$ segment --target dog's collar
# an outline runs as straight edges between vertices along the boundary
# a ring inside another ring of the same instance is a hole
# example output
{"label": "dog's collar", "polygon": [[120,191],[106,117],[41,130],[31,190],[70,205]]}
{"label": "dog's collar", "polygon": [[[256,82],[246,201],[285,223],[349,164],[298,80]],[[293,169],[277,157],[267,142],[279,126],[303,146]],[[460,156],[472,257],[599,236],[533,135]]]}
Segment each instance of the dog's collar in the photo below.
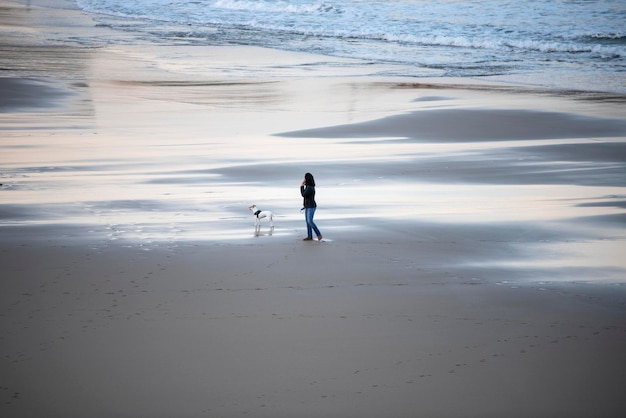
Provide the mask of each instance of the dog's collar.
{"label": "dog's collar", "polygon": [[254,212],[254,214],[258,219],[258,217],[261,212],[261,210],[256,210],[258,211]]}

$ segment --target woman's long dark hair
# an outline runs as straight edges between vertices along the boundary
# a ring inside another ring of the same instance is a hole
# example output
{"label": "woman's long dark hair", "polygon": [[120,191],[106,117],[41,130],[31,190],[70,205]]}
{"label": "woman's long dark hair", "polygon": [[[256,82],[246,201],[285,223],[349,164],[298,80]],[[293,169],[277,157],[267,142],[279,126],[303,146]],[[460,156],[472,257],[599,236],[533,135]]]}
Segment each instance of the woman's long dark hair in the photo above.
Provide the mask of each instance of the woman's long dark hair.
{"label": "woman's long dark hair", "polygon": [[313,175],[310,173],[306,173],[305,176],[305,181],[307,186],[311,186],[315,187],[315,181]]}

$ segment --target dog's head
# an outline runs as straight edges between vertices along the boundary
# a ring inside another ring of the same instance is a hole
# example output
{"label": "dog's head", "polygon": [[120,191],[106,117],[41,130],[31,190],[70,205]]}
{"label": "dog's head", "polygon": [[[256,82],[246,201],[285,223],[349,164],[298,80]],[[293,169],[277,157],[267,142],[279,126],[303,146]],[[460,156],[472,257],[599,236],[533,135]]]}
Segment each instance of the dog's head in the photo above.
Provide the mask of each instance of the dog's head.
{"label": "dog's head", "polygon": [[256,209],[256,205],[252,204],[254,205],[249,206],[249,210],[253,212],[256,212],[257,208]]}

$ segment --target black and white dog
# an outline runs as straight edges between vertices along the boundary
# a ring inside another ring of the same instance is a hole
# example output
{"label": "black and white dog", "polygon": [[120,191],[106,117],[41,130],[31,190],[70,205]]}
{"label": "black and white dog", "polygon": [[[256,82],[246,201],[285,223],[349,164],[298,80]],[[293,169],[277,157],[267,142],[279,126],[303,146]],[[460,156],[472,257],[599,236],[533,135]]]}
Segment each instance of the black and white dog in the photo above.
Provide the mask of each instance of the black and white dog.
{"label": "black and white dog", "polygon": [[263,211],[259,210],[256,206],[257,205],[253,205],[249,207],[249,209],[253,214],[255,217],[255,226],[259,227],[261,223],[261,219],[266,218],[268,218],[270,226],[270,227],[274,228],[273,216],[274,216],[272,212],[267,210]]}

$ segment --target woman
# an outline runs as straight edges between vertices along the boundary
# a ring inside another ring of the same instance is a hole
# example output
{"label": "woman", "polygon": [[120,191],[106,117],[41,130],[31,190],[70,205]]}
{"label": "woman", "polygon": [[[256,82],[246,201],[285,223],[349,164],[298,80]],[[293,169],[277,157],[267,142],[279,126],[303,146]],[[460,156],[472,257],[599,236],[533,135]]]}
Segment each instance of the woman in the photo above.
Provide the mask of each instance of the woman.
{"label": "woman", "polygon": [[318,228],[314,222],[313,219],[316,209],[315,194],[315,183],[313,175],[309,173],[306,173],[300,188],[301,194],[304,199],[303,205],[305,210],[305,215],[307,227],[307,238],[304,238],[304,241],[312,240],[312,232],[315,231],[318,240],[322,241],[322,236]]}

